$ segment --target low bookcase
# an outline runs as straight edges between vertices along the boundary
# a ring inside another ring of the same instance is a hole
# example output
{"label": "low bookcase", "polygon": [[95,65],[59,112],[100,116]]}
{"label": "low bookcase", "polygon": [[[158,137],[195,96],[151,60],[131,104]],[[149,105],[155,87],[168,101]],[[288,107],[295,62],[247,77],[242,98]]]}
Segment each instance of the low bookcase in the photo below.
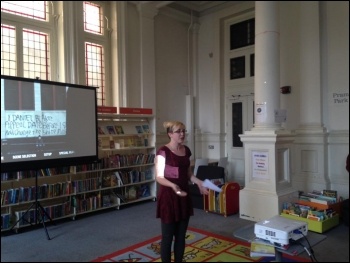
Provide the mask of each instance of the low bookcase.
{"label": "low bookcase", "polygon": [[219,186],[223,191],[219,193],[209,189],[209,194],[203,196],[204,202],[204,211],[209,212],[220,214],[226,216],[238,213],[239,211],[239,193],[240,187],[238,183],[234,182],[228,182]]}

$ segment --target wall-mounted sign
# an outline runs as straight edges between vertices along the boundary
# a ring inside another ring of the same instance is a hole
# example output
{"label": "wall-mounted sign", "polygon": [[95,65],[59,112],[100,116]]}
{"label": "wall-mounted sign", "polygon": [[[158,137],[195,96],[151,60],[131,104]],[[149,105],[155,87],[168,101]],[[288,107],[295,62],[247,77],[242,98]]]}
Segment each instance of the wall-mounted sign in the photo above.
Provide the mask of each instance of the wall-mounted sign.
{"label": "wall-mounted sign", "polygon": [[269,178],[268,171],[268,152],[266,151],[252,151],[252,178],[257,179],[267,179]]}

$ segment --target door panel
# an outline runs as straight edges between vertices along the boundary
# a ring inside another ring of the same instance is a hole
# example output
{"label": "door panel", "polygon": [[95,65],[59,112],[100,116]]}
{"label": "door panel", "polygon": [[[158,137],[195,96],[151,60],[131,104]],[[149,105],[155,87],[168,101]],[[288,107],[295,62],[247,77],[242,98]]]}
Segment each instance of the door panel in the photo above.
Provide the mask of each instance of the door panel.
{"label": "door panel", "polygon": [[252,129],[254,121],[254,95],[248,95],[246,96],[237,96],[227,100],[227,106],[227,140],[229,164],[228,170],[229,180],[236,181],[242,186],[244,186],[245,175],[244,156],[244,151],[243,144],[240,139],[239,135],[243,133]]}

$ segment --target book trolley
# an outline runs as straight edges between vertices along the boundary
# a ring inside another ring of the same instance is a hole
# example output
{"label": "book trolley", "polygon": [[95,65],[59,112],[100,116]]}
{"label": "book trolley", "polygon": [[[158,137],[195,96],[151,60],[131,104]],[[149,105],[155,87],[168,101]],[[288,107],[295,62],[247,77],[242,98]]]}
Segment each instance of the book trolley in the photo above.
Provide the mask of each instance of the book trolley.
{"label": "book trolley", "polygon": [[[323,194],[308,193],[306,194],[303,193],[299,195],[299,199],[292,202],[287,202],[283,203],[282,211],[281,216],[295,220],[303,221],[308,223],[308,229],[315,232],[322,233],[338,225],[341,212],[341,204],[337,198],[336,192],[332,198]],[[328,193],[333,190],[323,190],[323,193]]]}
{"label": "book trolley", "polygon": [[226,216],[238,213],[239,211],[239,193],[240,187],[238,183],[234,182],[228,182],[224,184],[218,185],[223,191],[219,193],[209,189],[209,195],[204,195],[203,200],[204,198],[204,210],[207,212],[217,213]]}

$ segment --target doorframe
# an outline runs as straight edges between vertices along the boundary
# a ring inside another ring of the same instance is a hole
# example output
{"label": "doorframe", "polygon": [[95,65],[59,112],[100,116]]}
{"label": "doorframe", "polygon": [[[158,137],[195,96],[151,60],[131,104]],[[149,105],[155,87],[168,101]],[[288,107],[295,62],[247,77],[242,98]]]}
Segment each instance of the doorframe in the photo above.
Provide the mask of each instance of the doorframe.
{"label": "doorframe", "polygon": [[243,133],[252,129],[254,125],[254,94],[250,93],[251,94],[246,94],[230,95],[226,97],[226,115],[227,117],[225,121],[226,125],[226,137],[227,153],[229,161],[229,164],[227,168],[229,177],[230,180],[238,182],[241,186],[245,186],[245,170],[244,145],[241,147],[234,147],[233,144],[232,114],[232,105],[235,103],[242,103],[242,133]]}

